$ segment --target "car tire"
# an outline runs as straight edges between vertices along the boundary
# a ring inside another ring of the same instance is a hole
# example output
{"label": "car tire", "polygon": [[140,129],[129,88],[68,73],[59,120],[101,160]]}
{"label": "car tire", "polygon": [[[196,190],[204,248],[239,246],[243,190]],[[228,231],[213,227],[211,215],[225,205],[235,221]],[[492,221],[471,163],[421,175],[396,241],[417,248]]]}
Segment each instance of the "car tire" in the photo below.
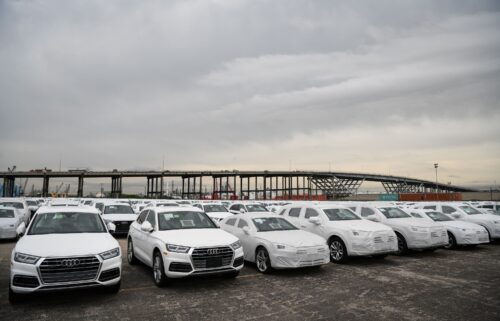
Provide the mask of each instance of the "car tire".
{"label": "car tire", "polygon": [[13,292],[9,284],[9,294],[8,298],[10,303],[13,304],[17,304],[23,302],[24,296],[24,295]]}
{"label": "car tire", "polygon": [[406,254],[408,251],[408,249],[406,241],[402,235],[398,233],[396,233],[398,246],[398,250],[394,254],[400,256]]}
{"label": "car tire", "polygon": [[382,260],[386,258],[388,254],[380,254],[378,255],[374,255],[371,257],[378,260]]}
{"label": "car tire", "polygon": [[138,261],[135,255],[133,246],[133,242],[131,238],[129,238],[127,244],[127,260],[130,265],[134,265],[138,263]]}
{"label": "car tire", "polygon": [[160,252],[159,251],[155,251],[153,255],[153,279],[156,286],[161,287],[165,286],[167,282],[167,277],[165,273],[163,259]]}
{"label": "car tire", "polygon": [[449,240],[448,244],[443,247],[446,249],[455,249],[457,246],[456,239],[452,233],[450,232],[448,232],[448,240]]}
{"label": "car tire", "polygon": [[107,293],[114,294],[118,293],[121,287],[121,279],[118,283],[108,286],[105,287],[105,292]]}
{"label": "car tire", "polygon": [[255,258],[257,269],[258,271],[265,274],[271,272],[272,269],[271,262],[268,251],[264,248],[263,247],[259,247],[256,252],[256,260]]}
{"label": "car tire", "polygon": [[337,237],[332,237],[334,238],[331,238],[328,245],[329,245],[330,253],[330,261],[336,263],[343,263],[347,261],[348,260],[348,256],[347,249],[344,243],[341,239]]}

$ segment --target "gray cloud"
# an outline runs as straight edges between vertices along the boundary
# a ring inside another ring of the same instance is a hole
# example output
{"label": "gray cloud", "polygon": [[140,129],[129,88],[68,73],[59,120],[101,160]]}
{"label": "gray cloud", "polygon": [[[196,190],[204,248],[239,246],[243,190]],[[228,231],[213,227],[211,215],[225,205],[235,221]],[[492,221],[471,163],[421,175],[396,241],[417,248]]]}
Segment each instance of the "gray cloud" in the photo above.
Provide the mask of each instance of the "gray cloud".
{"label": "gray cloud", "polygon": [[174,169],[269,168],[286,169],[290,159],[297,169],[324,169],[331,161],[338,170],[380,172],[432,178],[429,164],[439,160],[448,175],[459,183],[500,181],[499,107],[500,69],[500,6],[497,1],[314,1],[198,1],[0,1],[0,144],[0,168],[17,164],[19,168],[56,167],[61,154],[67,167],[83,166],[97,169],[120,168],[159,168],[164,154],[167,167]]}

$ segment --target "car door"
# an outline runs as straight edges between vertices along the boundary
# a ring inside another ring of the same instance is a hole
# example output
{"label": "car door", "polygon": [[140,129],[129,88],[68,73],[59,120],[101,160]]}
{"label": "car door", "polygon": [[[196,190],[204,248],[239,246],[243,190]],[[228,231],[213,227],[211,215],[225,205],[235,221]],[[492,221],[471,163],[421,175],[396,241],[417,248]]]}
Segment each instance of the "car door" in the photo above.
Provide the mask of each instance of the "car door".
{"label": "car door", "polygon": [[[300,228],[323,237],[326,238],[329,236],[325,227],[326,217],[323,213],[316,209],[311,207],[305,207],[301,213],[300,220]],[[311,217],[316,217],[320,220],[320,224],[316,224],[309,221]]]}
{"label": "car door", "polygon": [[145,249],[145,245],[146,233],[140,229],[142,224],[146,219],[150,210],[146,210],[148,209],[142,211],[138,218],[132,225],[130,229],[132,233],[133,240],[134,244],[134,252],[141,261],[146,262],[147,259]]}
{"label": "car door", "polygon": [[302,210],[302,207],[298,206],[294,207],[292,207],[286,212],[286,216],[290,222],[298,228],[300,228],[300,214]]}
{"label": "car door", "polygon": [[[253,252],[255,252],[255,247],[252,234],[254,233],[250,223],[244,218],[240,218],[237,223],[233,230],[235,235],[239,238],[243,248],[244,254],[244,259],[249,261],[253,261]],[[244,227],[248,227],[250,234],[246,234],[243,229]]]}
{"label": "car door", "polygon": [[156,237],[155,232],[158,230],[157,225],[157,216],[155,211],[153,210],[149,210],[148,217],[147,215],[146,221],[150,223],[153,228],[153,232],[143,232],[144,238],[143,245],[144,243],[144,249],[145,261],[150,265],[152,265],[152,260],[153,260],[152,256],[156,241]]}

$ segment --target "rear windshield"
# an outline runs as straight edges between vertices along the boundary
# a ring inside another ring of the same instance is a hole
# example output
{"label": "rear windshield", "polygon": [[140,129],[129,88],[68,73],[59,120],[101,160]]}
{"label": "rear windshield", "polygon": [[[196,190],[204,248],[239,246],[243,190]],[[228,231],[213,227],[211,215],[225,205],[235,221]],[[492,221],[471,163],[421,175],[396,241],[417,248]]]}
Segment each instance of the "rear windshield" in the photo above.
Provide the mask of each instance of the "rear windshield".
{"label": "rear windshield", "polygon": [[109,205],[104,208],[104,214],[135,214],[132,208],[128,205]]}
{"label": "rear windshield", "polygon": [[1,209],[0,207],[0,218],[14,218],[15,216],[14,211],[10,209]]}

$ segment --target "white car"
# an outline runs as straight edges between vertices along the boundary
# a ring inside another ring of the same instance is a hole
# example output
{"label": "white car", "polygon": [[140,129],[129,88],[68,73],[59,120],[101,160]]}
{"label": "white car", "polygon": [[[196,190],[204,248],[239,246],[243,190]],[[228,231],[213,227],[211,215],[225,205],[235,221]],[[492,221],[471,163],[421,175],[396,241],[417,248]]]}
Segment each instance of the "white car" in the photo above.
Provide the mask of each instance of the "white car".
{"label": "white car", "polygon": [[433,209],[448,215],[458,220],[470,222],[475,223],[484,227],[485,227],[488,232],[489,236],[489,241],[500,237],[500,217],[497,215],[489,214],[485,214],[474,208],[468,205],[457,203],[427,203],[418,207],[425,209]]}
{"label": "white car", "polygon": [[18,238],[17,229],[19,225],[24,224],[23,217],[21,213],[18,209],[11,207],[6,207],[0,206],[0,239],[14,239]]}
{"label": "white car", "polygon": [[259,272],[266,273],[273,269],[308,267],[313,266],[318,266],[329,263],[329,252],[325,239],[314,234],[299,229],[284,218],[267,213],[249,213],[243,214],[233,215],[221,221],[221,228],[239,238],[243,247],[245,260],[256,263],[257,268]]}
{"label": "white car", "polygon": [[326,240],[330,250],[330,257],[332,262],[339,263],[345,262],[349,256],[373,256],[378,258],[382,258],[389,254],[397,251],[397,246],[396,235],[392,229],[382,224],[368,221],[362,219],[349,209],[345,207],[336,205],[323,205],[294,204],[284,207],[285,211],[279,213],[287,218],[293,223],[302,229],[321,236]]}
{"label": "white car", "polygon": [[137,214],[135,213],[130,205],[122,203],[106,203],[103,208],[102,212],[102,216],[105,221],[113,223],[116,227],[114,234],[120,234],[124,235],[128,234],[130,225],[137,219]]}
{"label": "white car", "polygon": [[9,299],[13,304],[22,299],[24,294],[42,291],[66,289],[99,286],[104,286],[109,291],[115,293],[120,290],[121,270],[121,251],[118,243],[108,232],[115,227],[111,223],[106,226],[98,211],[89,207],[42,207],[36,213],[27,229],[22,225],[17,229],[20,235],[26,234],[20,238],[12,252],[11,259],[9,294]]}
{"label": "white car", "polygon": [[269,212],[266,207],[261,204],[257,203],[233,203],[229,208],[229,212],[234,213],[232,214],[237,214],[249,212]]}
{"label": "white car", "polygon": [[10,198],[8,199],[5,198],[0,200],[0,206],[9,207],[13,207],[17,209],[21,214],[22,215],[22,219],[26,225],[30,222],[31,212],[25,200],[23,199]]}
{"label": "white car", "polygon": [[234,216],[235,215],[231,213],[221,204],[223,203],[197,203],[192,206],[197,207],[204,211],[210,218],[217,222],[219,222],[223,219],[225,218]]}
{"label": "white car", "polygon": [[446,228],[434,222],[419,219],[413,217],[401,209],[393,206],[376,205],[368,204],[354,206],[356,212],[364,218],[370,220],[384,224],[392,228],[396,234],[398,243],[398,248],[397,255],[402,255],[406,253],[408,249],[418,249],[432,251],[438,248],[445,247],[448,243],[448,236]]}
{"label": "white car", "polygon": [[128,245],[127,256],[129,264],[134,264],[140,261],[153,269],[153,278],[156,285],[161,286],[165,285],[168,278],[179,278],[191,275],[216,274],[227,274],[233,277],[238,275],[244,264],[243,251],[240,241],[234,236],[216,227],[215,223],[200,209],[193,207],[154,207],[143,210],[135,222],[131,225],[128,237]]}
{"label": "white car", "polygon": [[409,211],[412,216],[434,221],[446,227],[448,235],[449,243],[445,248],[453,249],[459,246],[484,244],[489,243],[488,234],[487,230],[483,227],[474,223],[455,220],[443,213],[431,210],[414,209]]}

